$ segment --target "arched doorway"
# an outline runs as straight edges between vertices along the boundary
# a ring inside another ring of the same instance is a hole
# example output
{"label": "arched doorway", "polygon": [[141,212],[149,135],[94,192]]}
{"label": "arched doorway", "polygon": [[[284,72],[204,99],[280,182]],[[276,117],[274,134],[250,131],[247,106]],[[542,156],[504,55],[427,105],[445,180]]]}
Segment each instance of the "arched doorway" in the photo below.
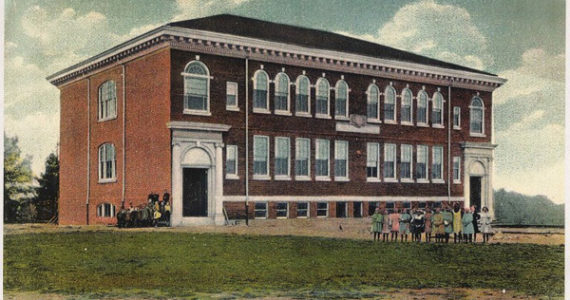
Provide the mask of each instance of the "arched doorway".
{"label": "arched doorway", "polygon": [[203,148],[193,147],[184,156],[182,163],[182,177],[183,181],[182,192],[182,217],[207,217],[210,210],[209,203],[208,194],[210,180],[208,179],[213,164],[209,154]]}

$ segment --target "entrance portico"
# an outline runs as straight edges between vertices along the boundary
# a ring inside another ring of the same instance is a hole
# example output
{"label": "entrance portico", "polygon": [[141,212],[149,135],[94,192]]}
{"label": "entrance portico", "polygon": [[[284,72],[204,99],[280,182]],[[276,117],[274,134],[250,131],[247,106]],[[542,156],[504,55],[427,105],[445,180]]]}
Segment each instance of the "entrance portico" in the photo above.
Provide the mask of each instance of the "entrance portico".
{"label": "entrance portico", "polygon": [[463,143],[462,145],[465,160],[464,163],[465,170],[464,175],[464,188],[465,206],[477,205],[479,210],[483,207],[487,207],[492,217],[494,218],[494,203],[492,182],[493,152],[496,145],[484,143]]}
{"label": "entrance portico", "polygon": [[191,225],[209,225],[213,224],[224,225],[223,206],[223,139],[222,134],[230,129],[230,125],[178,121],[167,123],[172,133],[172,213],[171,222],[172,226]]}

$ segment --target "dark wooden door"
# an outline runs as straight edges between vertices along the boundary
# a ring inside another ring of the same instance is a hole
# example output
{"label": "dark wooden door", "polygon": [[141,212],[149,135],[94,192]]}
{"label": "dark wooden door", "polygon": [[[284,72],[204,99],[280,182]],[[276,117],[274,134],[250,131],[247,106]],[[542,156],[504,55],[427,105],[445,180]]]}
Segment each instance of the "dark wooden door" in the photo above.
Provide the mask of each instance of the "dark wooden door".
{"label": "dark wooden door", "polygon": [[477,177],[473,176],[471,177],[470,178],[470,197],[471,205],[476,205],[478,212],[481,208],[481,177]]}
{"label": "dark wooden door", "polygon": [[207,169],[191,168],[183,168],[183,217],[198,217],[207,216],[207,192],[208,188],[207,179]]}

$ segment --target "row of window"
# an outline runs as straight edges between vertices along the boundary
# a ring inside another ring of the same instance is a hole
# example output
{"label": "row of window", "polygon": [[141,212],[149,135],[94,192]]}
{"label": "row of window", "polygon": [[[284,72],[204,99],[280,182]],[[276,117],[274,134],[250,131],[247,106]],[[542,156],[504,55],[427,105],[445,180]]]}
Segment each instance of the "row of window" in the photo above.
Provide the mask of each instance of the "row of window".
{"label": "row of window", "polygon": [[[429,182],[429,145],[417,145],[415,165],[413,160],[414,146],[407,144],[400,145],[399,174],[397,170],[397,149],[398,145],[390,143],[383,144],[383,152],[381,153],[381,143],[367,143],[366,177],[368,182],[378,182],[382,180],[386,182],[416,182],[425,183]],[[334,170],[330,170],[331,159],[330,146],[330,141],[326,139],[314,139],[315,149],[315,180],[329,181],[333,172],[335,181],[348,181],[349,157],[349,141],[334,140]],[[289,137],[274,137],[274,180],[291,180],[291,146]],[[269,161],[270,137],[256,135],[253,142],[254,180],[270,180]],[[295,138],[295,150],[294,170],[295,180],[311,180],[311,140],[306,138]],[[431,146],[431,182],[436,183],[444,182],[443,173],[444,161],[443,146]],[[238,146],[228,144],[226,152],[226,179],[238,179]],[[461,158],[457,155],[453,160],[453,183],[461,183]],[[380,177],[380,165],[383,164],[383,173]]]}

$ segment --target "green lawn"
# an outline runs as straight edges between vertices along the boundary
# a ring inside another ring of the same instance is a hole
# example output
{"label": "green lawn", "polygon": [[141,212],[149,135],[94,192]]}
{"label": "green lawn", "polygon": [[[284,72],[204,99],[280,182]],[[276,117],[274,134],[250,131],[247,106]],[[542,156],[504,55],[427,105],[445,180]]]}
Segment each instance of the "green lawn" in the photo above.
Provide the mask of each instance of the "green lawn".
{"label": "green lawn", "polygon": [[525,244],[466,245],[406,244],[387,244],[353,240],[286,236],[254,236],[157,232],[126,232],[91,232],[44,234],[20,234],[4,236],[4,289],[11,291],[36,291],[50,293],[102,295],[119,295],[190,296],[199,293],[231,293],[260,295],[272,291],[290,291],[363,290],[370,287],[385,288],[466,287],[516,290],[526,294],[561,296],[564,291],[564,248],[560,246],[548,246]]}

